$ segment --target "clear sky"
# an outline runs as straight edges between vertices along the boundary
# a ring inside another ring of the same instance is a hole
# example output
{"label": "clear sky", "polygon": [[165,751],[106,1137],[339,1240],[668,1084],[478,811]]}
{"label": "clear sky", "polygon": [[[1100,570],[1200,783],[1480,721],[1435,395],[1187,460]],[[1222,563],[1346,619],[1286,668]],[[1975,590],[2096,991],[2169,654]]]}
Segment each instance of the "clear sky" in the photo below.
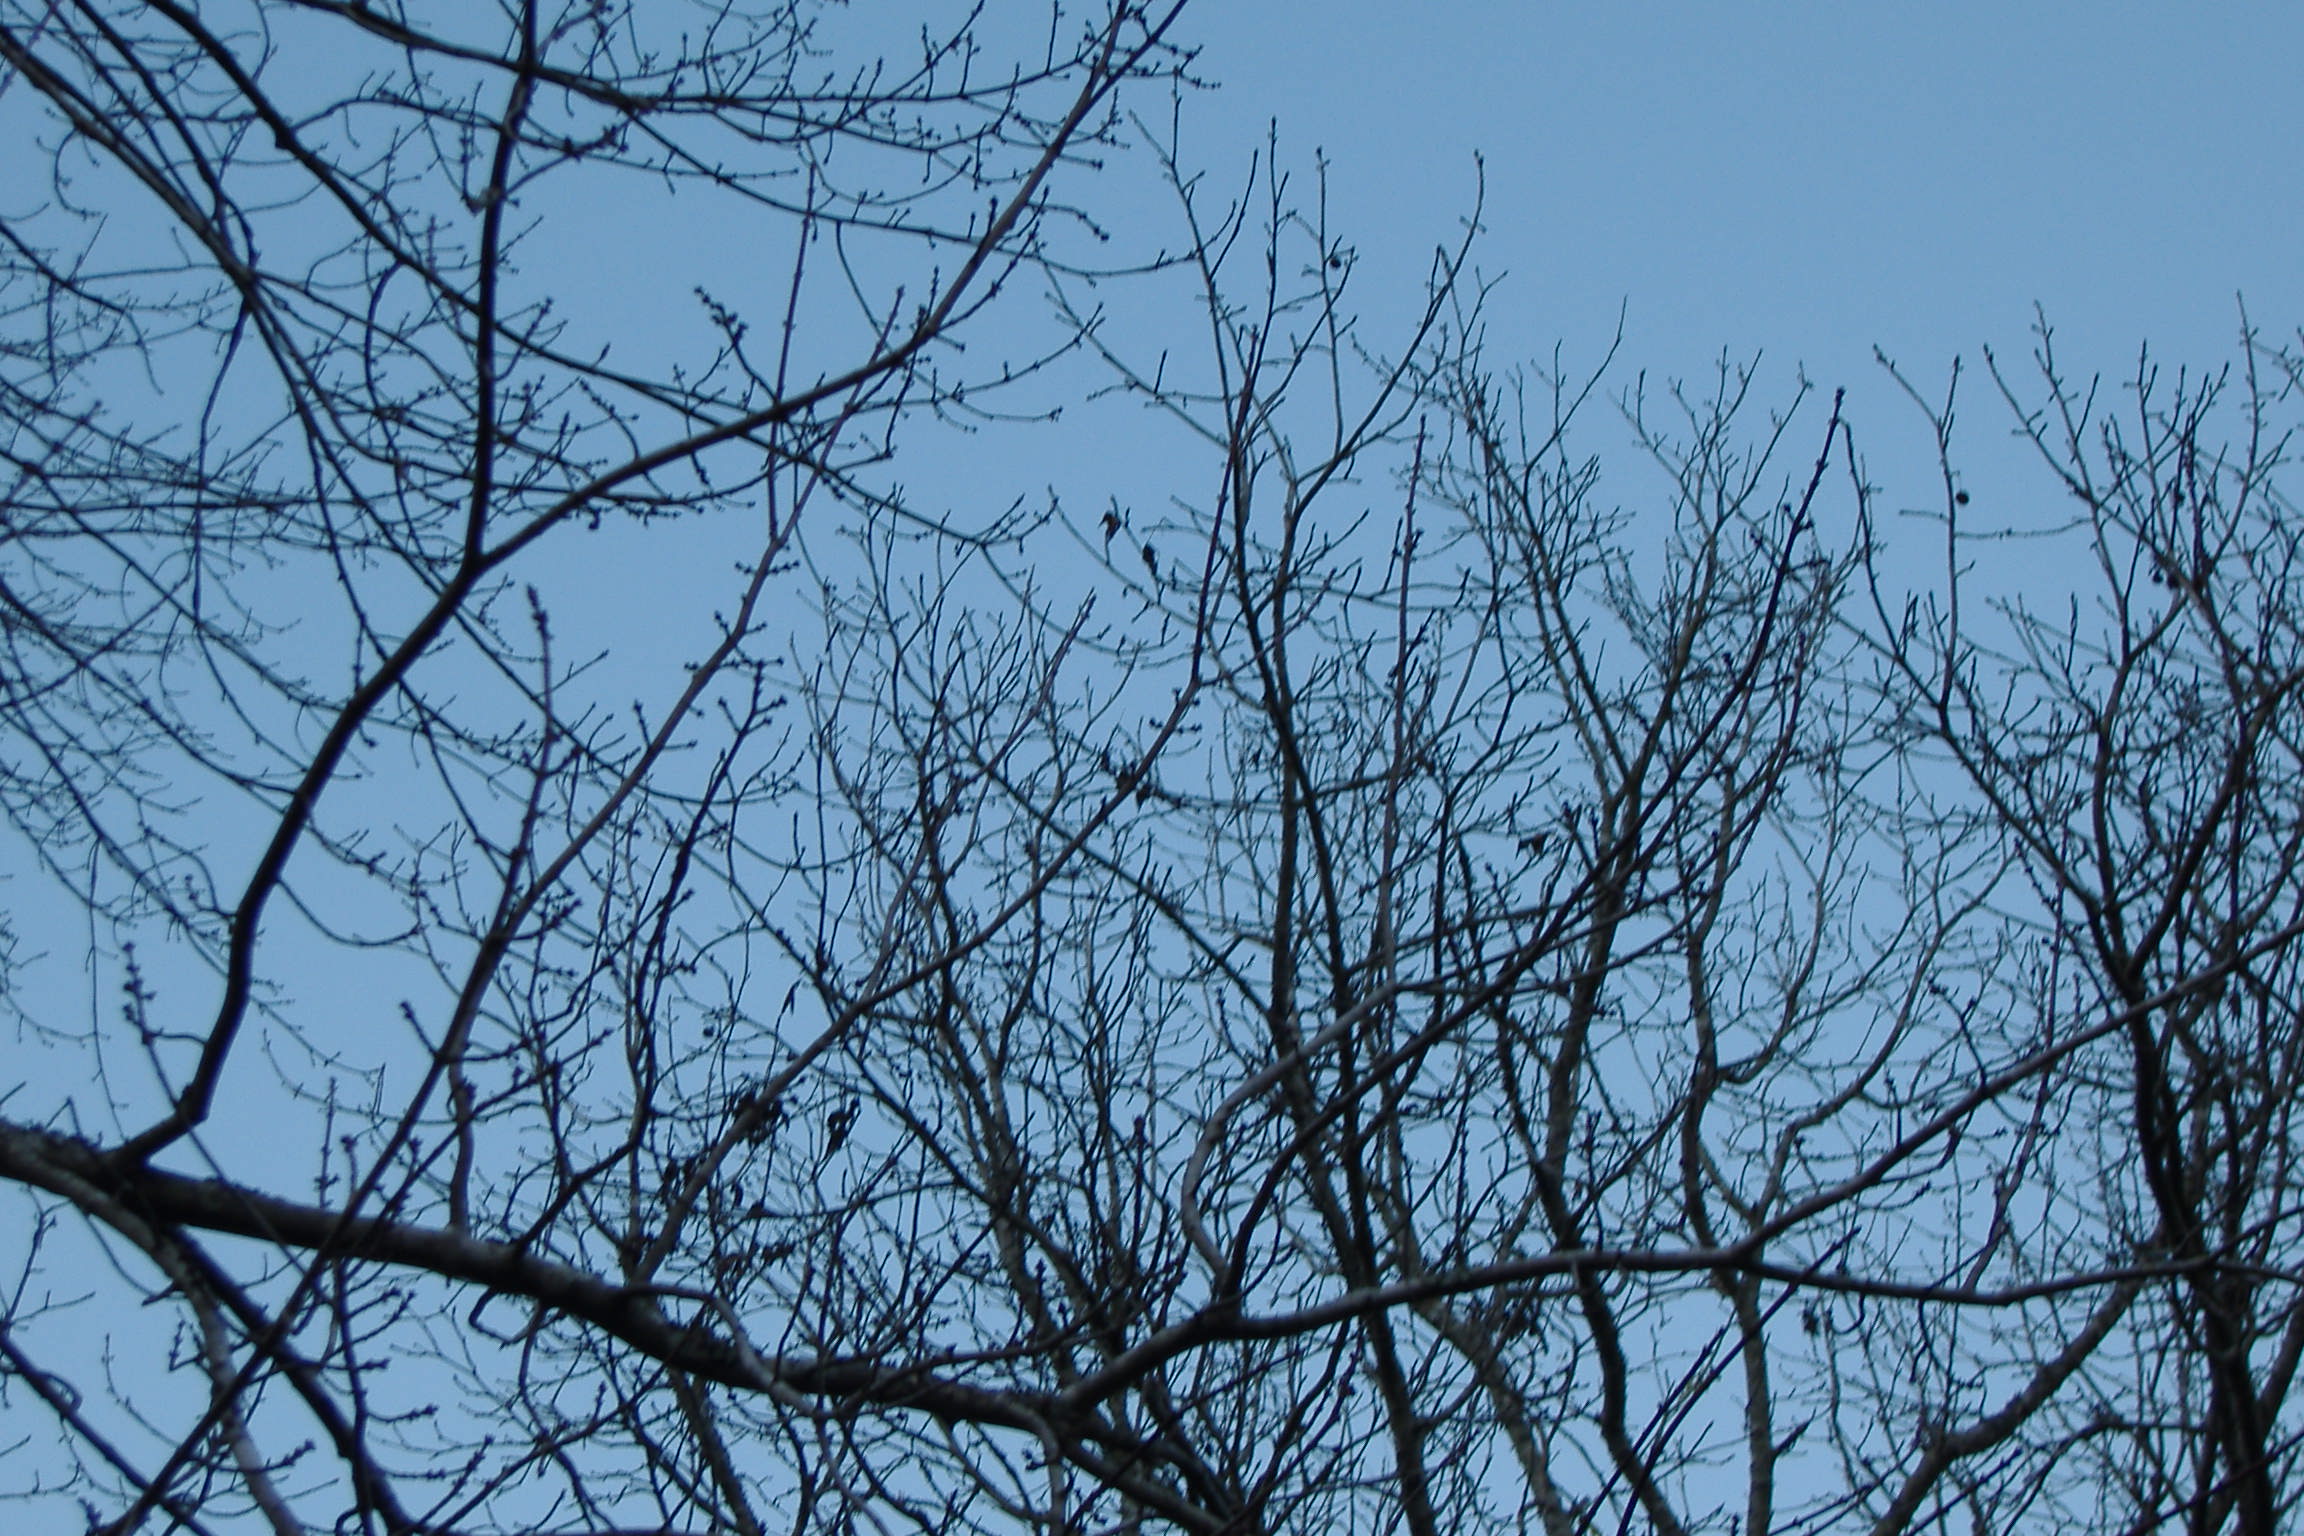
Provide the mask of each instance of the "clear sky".
{"label": "clear sky", "polygon": [[[2241,294],[2266,332],[2295,337],[2304,308],[2304,4],[1986,3],[1564,3],[1197,0],[1183,26],[1213,87],[1186,104],[1184,153],[1213,176],[1242,171],[1276,122],[1283,161],[1301,177],[1327,157],[1333,226],[1360,252],[1354,295],[1378,341],[1402,334],[1435,244],[1455,242],[1486,164],[1480,270],[1503,278],[1488,315],[1499,362],[1566,347],[1569,365],[1597,359],[1622,307],[1629,317],[1620,372],[1699,373],[1723,350],[1854,389],[1871,452],[1910,418],[1869,361],[1877,343],[1925,379],[1986,343],[2020,356],[2035,302],[2044,304],[2075,364],[2119,374],[2147,340],[2171,363],[2230,359]],[[654,203],[646,216],[604,207],[563,247],[540,235],[533,279],[577,318],[631,343],[695,344],[702,332],[694,284],[768,312],[782,294],[784,247],[755,262],[754,231],[724,222],[702,236],[667,240]],[[1061,478],[1085,508],[1140,489],[1114,465],[1133,445],[1076,431],[1035,440],[1055,454],[985,481],[992,506]],[[573,605],[610,602],[628,569],[594,550],[587,566],[537,578]],[[633,690],[657,656],[638,642],[601,670],[603,691]],[[924,499],[960,500],[967,478],[937,459],[914,473]],[[1996,437],[2003,419],[1972,395],[1975,436]],[[686,655],[696,640],[667,620],[659,646]],[[981,451],[1005,457],[1012,439],[994,434]]]}
{"label": "clear sky", "polygon": [[1486,158],[1484,272],[1509,274],[1491,318],[1498,338],[1527,354],[1598,346],[1629,305],[1625,363],[1669,373],[1699,371],[1721,350],[1805,365],[1819,384],[1871,386],[1875,343],[1923,375],[1984,344],[2020,354],[2038,301],[2078,361],[2118,371],[2145,340],[2170,361],[2229,357],[2242,294],[2258,327],[2292,337],[2304,311],[2304,5],[2057,0],[2053,3],[1562,3],[1227,0],[1189,19],[1217,92],[1187,116],[1211,165],[1239,158],[1276,118],[1285,160],[1326,152],[1337,222],[1386,280],[1412,276],[1473,203],[1475,151]]}

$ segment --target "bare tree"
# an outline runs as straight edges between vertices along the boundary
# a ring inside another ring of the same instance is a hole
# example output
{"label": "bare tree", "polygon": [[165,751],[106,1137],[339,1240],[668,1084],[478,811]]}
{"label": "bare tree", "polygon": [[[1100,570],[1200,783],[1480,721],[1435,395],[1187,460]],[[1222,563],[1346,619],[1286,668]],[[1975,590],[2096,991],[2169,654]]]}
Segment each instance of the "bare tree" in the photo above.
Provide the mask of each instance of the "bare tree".
{"label": "bare tree", "polygon": [[[1123,4],[1017,35],[970,11],[911,39],[830,7],[520,9],[485,18],[306,0],[195,10],[166,3],[0,10],[8,110],[36,125],[48,180],[7,210],[0,784],[11,827],[6,986],[19,1040],[0,1110],[17,1254],[0,1305],[9,1499],[54,1529],[1300,1531],[2274,1530],[2292,1502],[2299,943],[2296,535],[2276,485],[2299,366],[2250,336],[2240,378],[2139,375],[2116,423],[2041,350],[2042,386],[1993,373],[2074,517],[2001,515],[1962,478],[1951,395],[1912,394],[1942,466],[1940,506],[1891,521],[1840,396],[1762,403],[1750,369],[1670,390],[1488,360],[1468,234],[1363,326],[1350,246],[1271,158],[1221,193],[1155,124],[1188,99],[1174,8]],[[570,298],[636,221],[761,252],[743,291],[698,295],[703,352]],[[950,492],[984,436],[1028,446],[1085,431],[1130,468],[1101,487]]]}
{"label": "bare tree", "polygon": [[2304,881],[2299,880],[2297,554],[2294,512],[2279,490],[2297,367],[2248,333],[2239,371],[2169,377],[2146,355],[2114,409],[2064,376],[2043,322],[2032,389],[1993,363],[1993,379],[2078,515],[2057,533],[2083,552],[2097,579],[2084,607],[2004,600],[1986,624],[1960,602],[1985,554],[2039,541],[2049,528],[1978,524],[1949,464],[1954,390],[1927,410],[1945,459],[1943,601],[1878,613],[1888,681],[2001,844],[2025,897],[2011,916],[2034,950],[2027,1010],[2042,1058],[2037,1118],[2022,1134],[2056,1161],[1995,1195],[1993,1225],[2010,1224],[2025,1206],[2078,1251],[2038,1272],[2081,1267],[2083,1254],[2162,1273],[2107,1282],[2040,1387],[2078,1372],[2061,1408],[2029,1432],[2049,1457],[2085,1466],[2107,1524],[2257,1532],[2279,1529],[2294,1501],[2294,1412],[2284,1411],[2304,1335],[2296,1291],[2299,1194],[2293,1176]]}
{"label": "bare tree", "polygon": [[[861,1009],[773,1052],[745,1024],[795,910],[773,889],[738,885],[754,827],[789,813],[816,759],[789,703],[793,567],[847,515],[936,518],[950,509],[902,497],[888,462],[916,424],[1038,411],[1034,373],[1072,341],[1004,302],[1020,276],[1102,258],[1082,172],[1112,145],[1128,90],[1174,75],[1173,6],[1048,13],[1008,34],[961,6],[914,35],[814,4],[512,8],[292,4],[13,6],[0,14],[15,163],[6,218],[5,786],[21,1071],[9,1074],[6,1171],[29,1192],[5,1326],[11,1398],[54,1414],[66,1454],[34,1457],[14,1495],[83,1506],[92,1525],[456,1527],[757,1521],[700,1384],[845,1395],[842,1367],[807,1388],[691,1329],[691,1240],[727,1194],[690,1142],[759,1132],[725,1120],[742,1071],[778,1073],[757,1102],[779,1106]],[[634,222],[750,250],[682,332],[620,321],[654,299],[622,253]],[[82,1280],[111,1264],[181,1307],[184,1357],[166,1328],[113,1335]],[[455,1292],[406,1283],[417,1272],[464,1277],[470,1346],[419,1343]],[[61,1209],[89,1217],[95,1240],[54,1230]],[[607,303],[567,300],[605,275]],[[116,1360],[114,1404],[89,1398]]]}

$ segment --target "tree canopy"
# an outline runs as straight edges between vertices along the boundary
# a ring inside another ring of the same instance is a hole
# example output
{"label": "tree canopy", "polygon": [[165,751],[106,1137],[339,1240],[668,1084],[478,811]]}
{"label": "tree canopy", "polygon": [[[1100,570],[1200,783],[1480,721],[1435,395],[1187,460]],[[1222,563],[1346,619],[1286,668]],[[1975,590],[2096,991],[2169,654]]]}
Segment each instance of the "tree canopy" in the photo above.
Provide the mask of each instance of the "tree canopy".
{"label": "tree canopy", "polygon": [[[0,989],[15,1035],[0,1087],[0,1496],[27,1530],[234,1532],[1653,1532],[2278,1530],[2296,1502],[2304,1131],[2304,536],[2282,486],[2304,355],[2247,329],[2228,368],[2072,376],[2044,319],[2029,355],[1909,374],[1883,358],[1895,414],[1730,362],[1690,383],[1491,355],[1475,209],[1414,292],[1367,293],[1318,183],[1271,147],[1211,169],[1179,148],[1197,89],[1183,0],[1017,13],[922,4],[902,19],[803,0],[460,8],[365,0],[0,4],[0,110],[39,178],[0,213]],[[1970,478],[1964,421],[2014,425],[2033,472]],[[1924,484],[1875,486],[1864,444],[1895,433],[1928,446]],[[728,286],[667,293],[659,274],[699,240],[730,250]]]}

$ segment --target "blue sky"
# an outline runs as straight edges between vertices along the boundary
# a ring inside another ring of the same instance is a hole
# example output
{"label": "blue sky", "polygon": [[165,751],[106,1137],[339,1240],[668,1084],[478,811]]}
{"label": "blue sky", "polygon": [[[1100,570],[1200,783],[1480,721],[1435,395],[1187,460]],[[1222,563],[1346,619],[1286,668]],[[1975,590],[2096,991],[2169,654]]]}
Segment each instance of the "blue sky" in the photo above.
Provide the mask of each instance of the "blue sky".
{"label": "blue sky", "polygon": [[1483,271],[1509,274],[1491,318],[1497,338],[1526,354],[1598,347],[1628,304],[1626,363],[1669,373],[1699,371],[1721,350],[1805,365],[1820,384],[1871,387],[1874,344],[1926,376],[1985,343],[2020,354],[2038,301],[2078,360],[2118,371],[2145,340],[2171,361],[2222,359],[2238,330],[2237,294],[2261,329],[2293,336],[2304,302],[2304,6],[2271,4],[2024,3],[1514,4],[1485,0],[1439,5],[1231,0],[1189,18],[1216,92],[1190,109],[1187,138],[1215,165],[1241,156],[1276,118],[1285,159],[1326,152],[1336,219],[1382,282],[1412,278],[1473,202],[1475,151],[1486,158]]}
{"label": "blue sky", "polygon": [[[1900,497],[1933,476],[1924,424],[1872,361],[1877,345],[1931,389],[1964,357],[1960,449],[1980,488],[2009,453],[2005,414],[1977,366],[1987,344],[2022,371],[2039,304],[2071,370],[2124,379],[2146,343],[2162,363],[2217,367],[2233,359],[2242,298],[2260,331],[2293,339],[2304,312],[2304,5],[2036,3],[1521,4],[1474,0],[1438,5],[1194,0],[1180,27],[1211,87],[1183,103],[1180,153],[1216,187],[1238,188],[1272,132],[1300,203],[1325,159],[1332,226],[1359,256],[1349,299],[1379,346],[1406,335],[1435,246],[1455,243],[1486,179],[1475,265],[1498,284],[1487,312],[1492,366],[1560,356],[1571,371],[1598,361],[1623,314],[1626,334],[1613,382],[1705,375],[1720,356],[1764,364],[1759,402],[1787,401],[1798,371],[1826,390],[1846,385],[1873,482]],[[614,335],[622,356],[710,344],[692,289],[700,283],[763,323],[780,299],[786,235],[744,222],[724,201],[691,197],[633,210],[554,206],[532,275],[580,325]],[[1089,505],[1116,491],[1115,437],[1072,428],[1026,453]],[[1174,242],[1174,206],[1141,167],[1116,169],[1146,196],[1142,242]],[[915,491],[974,484],[966,445],[945,444]],[[1172,289],[1137,322],[1182,336],[1198,319]],[[836,21],[871,37],[914,11],[882,0]],[[1062,191],[1113,217],[1114,182],[1076,174]],[[985,497],[1017,493],[996,462]],[[1006,440],[980,445],[997,462],[1015,452]]]}
{"label": "blue sky", "polygon": [[[1326,156],[1333,225],[1360,254],[1354,293],[1377,342],[1404,334],[1435,244],[1455,242],[1486,163],[1479,268],[1504,278],[1488,314],[1497,361],[1545,357],[1559,341],[1571,366],[1598,359],[1621,309],[1629,316],[1618,386],[1638,370],[1699,375],[1721,351],[1855,390],[1859,425],[1892,498],[1910,497],[1917,422],[1869,361],[1877,343],[1926,380],[1987,342],[2020,357],[2035,301],[2045,305],[2076,365],[2119,375],[2147,340],[2170,362],[2219,363],[2231,357],[2239,294],[2271,335],[2293,337],[2304,318],[2304,5],[1503,4],[1493,0],[1416,7],[1343,0],[1316,9],[1274,0],[1201,0],[1184,22],[1213,88],[1186,103],[1183,153],[1214,176],[1243,172],[1273,123],[1298,184]],[[692,344],[701,332],[694,282],[759,308],[781,298],[786,248],[744,225],[672,232],[649,211],[600,207],[563,247],[540,240],[535,282],[625,341]],[[1088,519],[1110,494],[1156,496],[1119,461],[1153,449],[1071,427],[1019,453],[987,436],[980,482],[949,458],[904,467],[922,497],[1004,501],[1061,478]],[[538,579],[577,608],[616,599],[630,568],[593,547],[587,562]],[[635,641],[598,684],[628,694],[660,654]],[[2005,441],[1996,405],[1972,389],[1968,442]],[[685,656],[696,640],[668,620],[655,645]],[[720,571],[726,552],[709,547],[696,557]]]}

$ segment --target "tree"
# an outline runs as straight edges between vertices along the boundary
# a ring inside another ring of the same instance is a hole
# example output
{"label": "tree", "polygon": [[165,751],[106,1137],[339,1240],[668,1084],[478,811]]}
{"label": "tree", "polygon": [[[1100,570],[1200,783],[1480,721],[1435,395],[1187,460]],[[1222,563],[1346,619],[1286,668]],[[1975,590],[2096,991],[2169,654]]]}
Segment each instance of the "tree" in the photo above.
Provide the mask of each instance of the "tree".
{"label": "tree", "polygon": [[[1274,161],[1218,193],[1148,108],[1189,101],[1175,8],[1126,3],[1018,36],[969,11],[911,41],[808,4],[425,14],[328,0],[198,9],[156,3],[8,10],[0,46],[50,176],[7,213],[4,791],[11,835],[7,994],[19,1031],[0,1122],[18,1260],[0,1303],[11,1498],[34,1519],[111,1531],[1305,1530],[2275,1529],[2292,1501],[2300,977],[2297,545],[2278,480],[2299,362],[2249,334],[2238,377],[2139,374],[2117,419],[2040,344],[2038,381],[1990,370],[2071,518],[1967,482],[1948,389],[1909,392],[1943,472],[1929,521],[1888,520],[1840,397],[1759,405],[1750,369],[1666,392],[1488,360],[1467,232],[1389,329],[1357,320],[1352,251]],[[739,292],[700,294],[702,354],[668,321],[622,335],[577,298],[635,222],[781,253]],[[976,446],[1091,432],[1125,471],[1100,486],[979,493]],[[1636,468],[1583,449],[1614,401]],[[2047,601],[2037,574],[2077,548],[2089,586]]]}

